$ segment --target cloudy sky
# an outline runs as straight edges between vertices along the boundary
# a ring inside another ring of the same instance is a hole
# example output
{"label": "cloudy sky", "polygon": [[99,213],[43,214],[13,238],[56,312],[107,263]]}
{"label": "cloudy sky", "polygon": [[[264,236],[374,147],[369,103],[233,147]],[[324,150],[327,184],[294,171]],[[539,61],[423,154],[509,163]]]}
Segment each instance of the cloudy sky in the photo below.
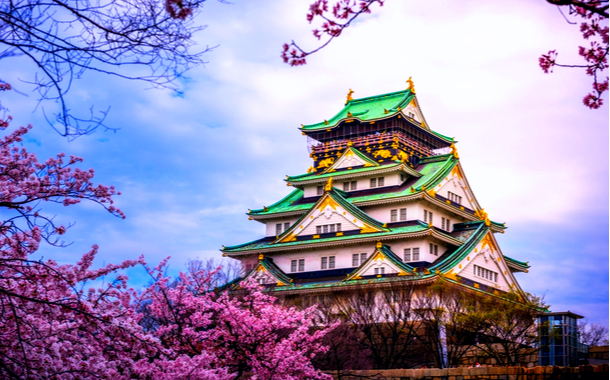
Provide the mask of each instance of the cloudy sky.
{"label": "cloudy sky", "polygon": [[[14,92],[3,94],[2,104],[10,108],[16,124],[35,124],[24,145],[44,158],[61,151],[85,158],[84,166],[96,168],[98,182],[114,185],[124,194],[116,199],[128,219],[113,218],[94,205],[48,209],[61,223],[76,223],[65,237],[73,245],[62,249],[43,247],[39,254],[72,263],[93,244],[100,244],[99,265],[144,255],[151,264],[172,255],[171,269],[180,270],[188,259],[220,257],[219,247],[253,240],[264,235],[263,225],[247,219],[246,210],[271,204],[289,192],[282,178],[303,173],[310,166],[305,139],[296,128],[329,118],[342,108],[348,88],[357,98],[404,89],[406,78],[413,77],[422,109],[432,129],[457,139],[460,157],[473,190],[493,220],[506,223],[509,228],[498,239],[506,255],[531,263],[530,273],[518,275],[523,289],[544,296],[554,311],[568,310],[585,315],[590,321],[608,324],[608,181],[608,106],[596,111],[585,108],[581,100],[591,87],[590,77],[575,69],[559,69],[547,76],[538,67],[538,56],[554,48],[565,63],[580,63],[576,53],[582,41],[577,26],[568,24],[558,10],[542,0],[438,1],[433,2],[391,0],[346,30],[343,36],[311,58],[305,67],[292,68],[280,62],[281,45],[293,39],[305,46],[315,46],[305,15],[309,1],[234,1],[230,4],[208,2],[196,22],[209,26],[195,37],[200,46],[218,46],[206,55],[207,65],[191,70],[180,84],[183,95],[148,88],[145,84],[88,74],[74,84],[70,94],[71,108],[85,113],[92,105],[100,109],[111,108],[106,124],[121,129],[115,133],[102,131],[67,143],[45,123],[33,93],[27,97]],[[33,74],[27,62],[17,59],[0,61],[1,77],[28,95],[31,89],[18,81]],[[134,284],[145,282],[141,269],[129,272]]]}

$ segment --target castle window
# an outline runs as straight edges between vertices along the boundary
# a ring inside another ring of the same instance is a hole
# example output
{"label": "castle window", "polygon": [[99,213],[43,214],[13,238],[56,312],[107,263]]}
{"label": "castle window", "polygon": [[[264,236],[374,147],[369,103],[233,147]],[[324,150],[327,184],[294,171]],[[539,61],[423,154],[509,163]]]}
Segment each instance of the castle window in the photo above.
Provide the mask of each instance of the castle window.
{"label": "castle window", "polygon": [[406,248],[405,250],[404,248],[404,262],[410,262],[411,260],[411,250],[410,248]]}
{"label": "castle window", "polygon": [[305,269],[305,259],[294,259],[296,260],[291,260],[291,272],[303,272]]}
{"label": "castle window", "polygon": [[397,221],[397,217],[398,211],[397,209],[394,209],[390,211],[390,220],[391,222],[395,222]]}
{"label": "castle window", "polygon": [[334,269],[335,267],[335,256],[329,256],[329,269]]}
{"label": "castle window", "polygon": [[461,201],[462,197],[455,194],[451,192],[448,192],[448,199],[452,202],[459,204],[461,204]]}
{"label": "castle window", "polygon": [[360,262],[361,264],[365,262],[367,258],[367,253],[361,253],[360,256]]}
{"label": "castle window", "polygon": [[321,269],[324,270],[328,268],[328,257],[321,257]]}
{"label": "castle window", "polygon": [[380,267],[382,268],[374,268],[374,274],[376,275],[380,275],[381,273],[381,275],[385,274],[385,267]]}
{"label": "castle window", "polygon": [[401,208],[400,211],[400,221],[406,221],[407,219],[407,209],[405,208]]}
{"label": "castle window", "polygon": [[429,253],[432,255],[438,256],[438,245],[437,245],[430,243],[429,246]]}
{"label": "castle window", "polygon": [[419,261],[420,259],[420,255],[419,248],[413,248],[412,251],[413,255],[412,260],[415,261]]}
{"label": "castle window", "polygon": [[351,190],[352,191],[357,190],[357,181],[353,181],[349,182],[344,182],[343,185],[343,190],[346,191],[346,192]]}
{"label": "castle window", "polygon": [[279,223],[277,224],[276,225],[276,235],[280,235],[282,232],[282,225],[283,224]]}
{"label": "castle window", "polygon": [[284,231],[288,230],[290,226],[290,223],[289,222],[285,222],[284,225]]}
{"label": "castle window", "polygon": [[450,232],[451,227],[450,226],[450,220],[443,217],[442,220],[442,229],[443,229]]}
{"label": "castle window", "polygon": [[377,178],[371,178],[370,181],[370,186],[371,188],[380,187],[384,186],[384,177],[381,177]]}
{"label": "castle window", "polygon": [[433,213],[426,210],[424,210],[424,222],[427,223],[432,224],[433,222]]}
{"label": "castle window", "polygon": [[324,186],[320,185],[321,186],[317,186],[317,195],[323,195],[324,193]]}
{"label": "castle window", "polygon": [[316,226],[316,234],[331,233],[337,232],[341,232],[341,223],[334,223],[336,224],[324,225],[320,225]]}
{"label": "castle window", "polygon": [[482,267],[475,265],[473,267],[473,273],[475,276],[483,278],[493,282],[497,282],[498,280],[498,273]]}
{"label": "castle window", "polygon": [[367,255],[367,253],[361,253],[359,254],[357,253],[352,255],[352,266],[355,267],[356,267],[362,264],[366,261]]}

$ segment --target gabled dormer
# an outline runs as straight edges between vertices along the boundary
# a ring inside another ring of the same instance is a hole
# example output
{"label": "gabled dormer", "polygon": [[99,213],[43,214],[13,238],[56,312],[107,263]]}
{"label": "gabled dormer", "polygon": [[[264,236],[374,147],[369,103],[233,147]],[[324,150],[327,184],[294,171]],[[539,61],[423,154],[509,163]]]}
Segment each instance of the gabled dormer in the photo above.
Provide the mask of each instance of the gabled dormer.
{"label": "gabled dormer", "polygon": [[368,157],[357,149],[353,147],[353,143],[349,140],[347,143],[347,148],[337,160],[327,168],[323,170],[320,174],[335,172],[339,169],[351,169],[355,167],[375,167],[380,165],[376,161]]}
{"label": "gabled dormer", "polygon": [[415,268],[403,262],[388,246],[378,242],[374,251],[359,267],[349,274],[345,281],[359,279],[370,276],[382,277],[386,275],[411,276],[416,276]]}
{"label": "gabled dormer", "polygon": [[258,264],[248,273],[244,276],[244,280],[253,279],[261,285],[291,286],[293,286],[292,279],[285,274],[273,261],[273,260],[260,254]]}
{"label": "gabled dormer", "polygon": [[389,231],[382,223],[372,218],[344,198],[345,193],[333,187],[333,180],[330,176],[324,188],[324,193],[314,205],[286,231],[278,237],[274,243],[283,243],[297,240],[297,236],[308,236],[319,237],[324,234],[334,233],[336,236],[340,236],[345,232],[359,231],[360,233],[383,232]]}

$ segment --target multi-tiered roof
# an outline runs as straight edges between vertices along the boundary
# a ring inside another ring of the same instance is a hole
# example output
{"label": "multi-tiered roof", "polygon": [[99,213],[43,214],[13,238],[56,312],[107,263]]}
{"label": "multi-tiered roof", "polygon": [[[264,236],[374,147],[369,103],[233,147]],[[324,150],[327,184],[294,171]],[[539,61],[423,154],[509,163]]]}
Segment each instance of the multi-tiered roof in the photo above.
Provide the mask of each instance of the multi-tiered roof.
{"label": "multi-tiered roof", "polygon": [[[267,224],[267,236],[248,243],[222,248],[223,254],[242,261],[246,269],[243,278],[253,277],[276,292],[327,291],[361,283],[380,284],[398,281],[424,281],[442,277],[461,285],[491,292],[521,291],[513,275],[517,271],[527,272],[528,264],[503,255],[493,234],[505,230],[504,224],[491,221],[476,199],[465,177],[453,140],[430,129],[419,106],[411,81],[408,90],[353,100],[351,89],[345,106],[336,116],[316,124],[304,125],[299,129],[307,136],[313,164],[305,174],[286,177],[286,184],[296,188],[284,198],[269,206],[248,212],[249,218]],[[429,247],[429,255],[418,254]]]}

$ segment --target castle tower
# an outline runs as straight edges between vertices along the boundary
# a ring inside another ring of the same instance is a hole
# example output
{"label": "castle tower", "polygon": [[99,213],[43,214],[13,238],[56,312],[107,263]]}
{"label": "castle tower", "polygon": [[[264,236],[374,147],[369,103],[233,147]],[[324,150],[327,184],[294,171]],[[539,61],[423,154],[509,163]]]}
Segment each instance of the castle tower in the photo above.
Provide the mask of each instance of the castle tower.
{"label": "castle tower", "polygon": [[265,237],[251,242],[222,248],[223,255],[242,261],[245,278],[253,278],[279,295],[331,292],[350,285],[405,281],[429,282],[440,277],[465,287],[495,293],[512,291],[522,293],[513,272],[527,272],[528,264],[504,256],[493,234],[505,232],[504,224],[491,221],[476,199],[468,183],[455,146],[456,141],[430,129],[421,111],[411,80],[408,89],[401,91],[353,100],[351,89],[344,108],[334,117],[315,124],[303,125],[300,129],[307,137],[312,165],[306,173],[287,177],[284,181],[295,189],[284,198],[269,206],[248,212],[250,219],[266,224]]}

